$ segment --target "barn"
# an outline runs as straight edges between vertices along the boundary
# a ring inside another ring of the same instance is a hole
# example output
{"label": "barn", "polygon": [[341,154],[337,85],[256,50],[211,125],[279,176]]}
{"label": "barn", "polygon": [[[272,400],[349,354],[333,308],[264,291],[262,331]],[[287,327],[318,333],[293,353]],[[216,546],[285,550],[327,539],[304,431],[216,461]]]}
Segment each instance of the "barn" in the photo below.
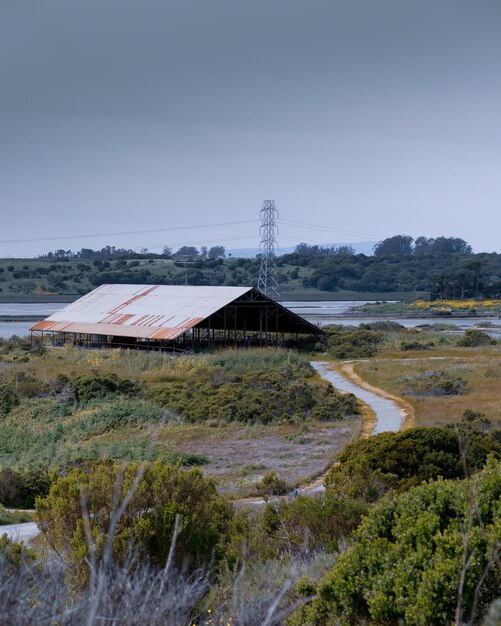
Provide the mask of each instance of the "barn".
{"label": "barn", "polygon": [[307,336],[314,338],[324,334],[321,329],[255,289],[250,287],[154,285],[113,284],[100,286],[31,328],[32,334],[44,337],[49,336],[55,344],[71,342],[81,346],[143,348],[170,350],[189,350],[194,348],[215,345],[249,346],[282,344],[288,339],[297,339]]}

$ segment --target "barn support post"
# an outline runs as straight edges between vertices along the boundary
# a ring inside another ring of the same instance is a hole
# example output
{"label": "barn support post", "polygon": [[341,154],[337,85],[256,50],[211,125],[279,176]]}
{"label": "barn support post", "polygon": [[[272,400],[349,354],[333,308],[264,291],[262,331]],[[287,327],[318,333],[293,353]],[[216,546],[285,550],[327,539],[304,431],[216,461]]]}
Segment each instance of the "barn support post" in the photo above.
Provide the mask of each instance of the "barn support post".
{"label": "barn support post", "polygon": [[262,323],[263,311],[263,307],[260,306],[259,309],[259,345],[262,346]]}
{"label": "barn support post", "polygon": [[234,345],[238,344],[237,343],[238,332],[237,327],[237,308],[235,307],[233,308],[234,318],[234,322],[233,341]]}
{"label": "barn support post", "polygon": [[268,320],[269,312],[269,308],[270,307],[266,306],[265,311],[265,342],[267,346],[269,342],[269,327]]}
{"label": "barn support post", "polygon": [[275,341],[278,345],[279,341],[279,312],[278,307],[275,307],[276,320],[275,335]]}
{"label": "barn support post", "polygon": [[224,310],[223,319],[224,317],[224,323],[223,342],[225,347],[226,347],[227,339],[227,307],[225,307]]}

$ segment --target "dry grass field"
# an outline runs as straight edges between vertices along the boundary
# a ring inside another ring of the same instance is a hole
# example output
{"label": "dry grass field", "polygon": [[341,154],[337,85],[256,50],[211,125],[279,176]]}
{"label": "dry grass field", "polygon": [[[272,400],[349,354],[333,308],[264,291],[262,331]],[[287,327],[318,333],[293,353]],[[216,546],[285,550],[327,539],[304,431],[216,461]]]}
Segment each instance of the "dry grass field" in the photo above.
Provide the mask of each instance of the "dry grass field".
{"label": "dry grass field", "polygon": [[[355,364],[354,369],[364,380],[377,387],[403,398],[413,406],[415,413],[414,423],[405,426],[423,426],[447,424],[461,419],[465,410],[469,409],[484,414],[495,423],[501,424],[501,346],[495,345],[472,348],[438,348],[429,352],[394,352],[386,354],[382,357]],[[440,389],[434,389],[429,380],[438,380],[452,385],[459,380],[465,383],[456,395],[440,394]]]}

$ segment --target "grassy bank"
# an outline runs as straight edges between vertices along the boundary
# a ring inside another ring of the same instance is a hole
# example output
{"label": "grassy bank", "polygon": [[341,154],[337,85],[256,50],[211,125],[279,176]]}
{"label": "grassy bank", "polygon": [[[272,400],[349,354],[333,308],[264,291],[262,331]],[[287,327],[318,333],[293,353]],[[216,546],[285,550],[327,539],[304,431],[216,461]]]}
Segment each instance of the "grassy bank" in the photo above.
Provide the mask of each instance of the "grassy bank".
{"label": "grassy bank", "polygon": [[283,291],[281,294],[281,300],[300,301],[362,301],[399,300],[410,301],[422,297],[426,297],[426,292],[406,292],[402,291],[386,292],[380,292],[364,291],[360,292],[344,290],[340,290],[333,292],[318,290],[320,289],[298,289],[292,292]]}
{"label": "grassy bank", "polygon": [[436,318],[445,320],[449,317],[469,317],[484,316],[496,318],[501,317],[501,300],[450,300],[434,301],[416,300],[412,302],[398,302],[394,303],[380,302],[355,306],[352,312],[356,315],[373,316],[386,316],[418,318]]}

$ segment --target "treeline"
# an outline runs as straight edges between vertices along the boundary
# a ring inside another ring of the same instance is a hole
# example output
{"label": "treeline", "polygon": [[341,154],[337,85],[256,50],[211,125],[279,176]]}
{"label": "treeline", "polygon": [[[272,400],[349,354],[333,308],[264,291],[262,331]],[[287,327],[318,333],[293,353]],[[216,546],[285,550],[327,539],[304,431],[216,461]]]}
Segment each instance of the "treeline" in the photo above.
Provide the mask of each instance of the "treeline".
{"label": "treeline", "polygon": [[59,249],[37,257],[40,259],[66,259],[83,260],[106,259],[121,257],[132,258],[157,257],[174,258],[187,258],[216,259],[225,257],[225,247],[221,246],[203,246],[199,249],[193,246],[183,246],[176,251],[168,246],[164,246],[160,254],[150,252],[147,248],[143,248],[138,252],[131,249],[121,248],[107,245],[99,250],[95,250],[90,248],[83,248],[78,251]]}
{"label": "treeline", "polygon": [[325,248],[303,244],[297,246],[295,253],[281,257],[279,264],[286,264],[309,268],[310,272],[302,278],[302,287],[331,291],[345,290],[359,292],[389,292],[394,291],[429,292],[431,299],[501,298],[501,255],[494,253],[473,254],[471,246],[463,239],[451,237],[428,238],[423,236],[416,239],[405,235],[397,235],[379,242],[374,248],[374,257],[353,253],[349,246]]}
{"label": "treeline", "polygon": [[422,236],[415,239],[406,235],[396,235],[377,243],[374,247],[374,253],[376,256],[405,255],[467,254],[472,254],[472,248],[467,242],[460,238],[442,236],[435,238],[429,238]]}
{"label": "treeline", "polygon": [[309,268],[310,272],[302,278],[303,288],[315,288],[334,292],[340,290],[377,292],[406,291],[429,291],[432,299],[498,298],[501,294],[501,255],[494,253],[482,253],[478,254],[390,256],[386,257],[358,255],[341,257],[304,257],[300,255],[289,255],[280,262]]}
{"label": "treeline", "polygon": [[[429,293],[432,299],[501,298],[501,255],[496,253],[473,253],[470,245],[462,239],[450,237],[427,238],[419,237],[415,240],[405,235],[395,235],[376,244],[373,257],[357,253],[349,246],[326,246],[299,244],[293,253],[276,257],[277,277],[281,293],[289,295],[306,291],[377,293],[382,295],[392,292]],[[79,294],[105,283],[220,285],[235,286],[256,284],[260,262],[260,258],[226,258],[224,246],[202,247],[184,246],[175,252],[166,246],[161,254],[151,253],[144,249],[141,253],[105,245],[101,250],[82,249],[77,252],[57,250],[37,259],[0,261],[0,291],[4,293],[40,293]]]}

